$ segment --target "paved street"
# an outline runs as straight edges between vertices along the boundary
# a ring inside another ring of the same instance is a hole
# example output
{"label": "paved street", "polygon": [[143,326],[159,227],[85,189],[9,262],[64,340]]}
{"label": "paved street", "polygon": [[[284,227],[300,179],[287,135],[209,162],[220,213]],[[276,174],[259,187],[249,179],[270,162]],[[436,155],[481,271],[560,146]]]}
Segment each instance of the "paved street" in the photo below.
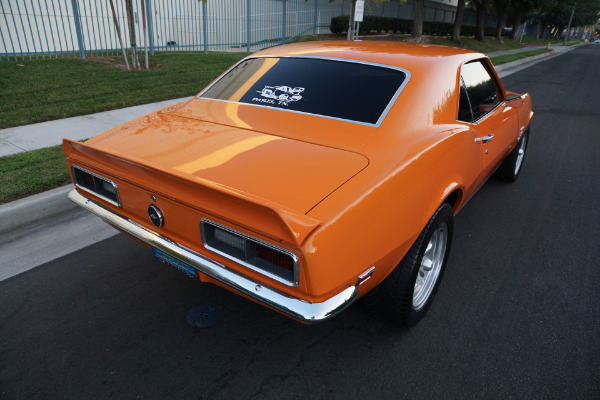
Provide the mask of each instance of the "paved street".
{"label": "paved street", "polygon": [[[600,388],[600,247],[598,243],[600,220],[600,118],[598,96],[600,92],[600,45],[584,45],[568,53],[503,78],[506,89],[532,94],[535,113],[528,150],[521,177],[513,185],[490,180],[456,218],[453,246],[448,267],[434,304],[426,318],[411,331],[404,331],[372,314],[359,302],[331,321],[312,326],[300,324],[217,287],[196,282],[158,262],[148,250],[120,234],[0,283],[0,399],[191,399],[336,399],[340,398],[423,399],[598,399]],[[213,328],[195,330],[184,322],[190,307],[208,303],[220,307],[224,318]]]}

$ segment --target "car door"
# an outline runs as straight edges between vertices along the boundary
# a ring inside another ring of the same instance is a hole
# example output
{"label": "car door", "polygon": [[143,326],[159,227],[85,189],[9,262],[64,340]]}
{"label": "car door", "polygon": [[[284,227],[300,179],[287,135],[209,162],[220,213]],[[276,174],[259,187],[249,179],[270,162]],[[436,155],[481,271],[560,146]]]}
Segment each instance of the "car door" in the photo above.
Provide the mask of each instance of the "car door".
{"label": "car door", "polygon": [[480,181],[487,179],[503,159],[513,143],[519,128],[517,110],[507,106],[502,92],[496,79],[495,74],[491,73],[483,59],[463,64],[461,71],[461,83],[463,87],[461,92],[465,92],[471,111],[470,115],[463,114],[465,119],[472,118],[470,122],[475,125],[476,134],[474,139],[480,147],[482,155],[482,168]]}

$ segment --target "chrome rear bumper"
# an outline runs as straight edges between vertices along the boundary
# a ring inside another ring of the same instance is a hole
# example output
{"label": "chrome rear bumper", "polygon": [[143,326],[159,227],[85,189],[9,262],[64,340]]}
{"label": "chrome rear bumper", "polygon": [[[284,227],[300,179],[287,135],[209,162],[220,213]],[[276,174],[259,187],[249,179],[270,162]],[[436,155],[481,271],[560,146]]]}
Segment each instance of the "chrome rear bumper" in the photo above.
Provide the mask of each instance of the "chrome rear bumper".
{"label": "chrome rear bumper", "polygon": [[353,302],[358,296],[358,290],[356,286],[351,286],[334,296],[320,303],[310,303],[306,301],[281,292],[240,274],[217,262],[172,241],[124,217],[81,195],[74,189],[68,193],[68,198],[77,204],[103,219],[107,223],[178,260],[184,264],[192,267],[199,271],[248,296],[291,317],[304,322],[313,323],[325,320],[339,313]]}

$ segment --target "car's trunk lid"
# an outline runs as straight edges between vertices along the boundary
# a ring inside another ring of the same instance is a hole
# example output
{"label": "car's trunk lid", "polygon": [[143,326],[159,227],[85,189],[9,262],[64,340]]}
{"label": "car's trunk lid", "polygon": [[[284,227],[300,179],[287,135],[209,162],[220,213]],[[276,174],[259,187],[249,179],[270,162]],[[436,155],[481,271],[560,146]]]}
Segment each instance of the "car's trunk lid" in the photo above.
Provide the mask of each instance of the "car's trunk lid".
{"label": "car's trunk lid", "polygon": [[172,114],[158,113],[138,119],[90,140],[87,144],[98,150],[141,164],[201,182],[208,181],[221,187],[232,189],[239,193],[246,193],[251,197],[265,199],[304,214],[341,185],[368,165],[368,160],[362,155],[348,151],[237,127],[227,126]]}

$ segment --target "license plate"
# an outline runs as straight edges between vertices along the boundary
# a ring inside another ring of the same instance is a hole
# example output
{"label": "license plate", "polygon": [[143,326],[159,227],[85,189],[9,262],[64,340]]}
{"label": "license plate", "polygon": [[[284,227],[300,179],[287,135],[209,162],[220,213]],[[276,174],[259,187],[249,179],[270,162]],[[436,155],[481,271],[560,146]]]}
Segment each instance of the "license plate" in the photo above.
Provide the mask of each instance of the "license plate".
{"label": "license plate", "polygon": [[153,248],[154,255],[162,261],[172,266],[193,277],[198,277],[196,269],[167,254],[155,248]]}

